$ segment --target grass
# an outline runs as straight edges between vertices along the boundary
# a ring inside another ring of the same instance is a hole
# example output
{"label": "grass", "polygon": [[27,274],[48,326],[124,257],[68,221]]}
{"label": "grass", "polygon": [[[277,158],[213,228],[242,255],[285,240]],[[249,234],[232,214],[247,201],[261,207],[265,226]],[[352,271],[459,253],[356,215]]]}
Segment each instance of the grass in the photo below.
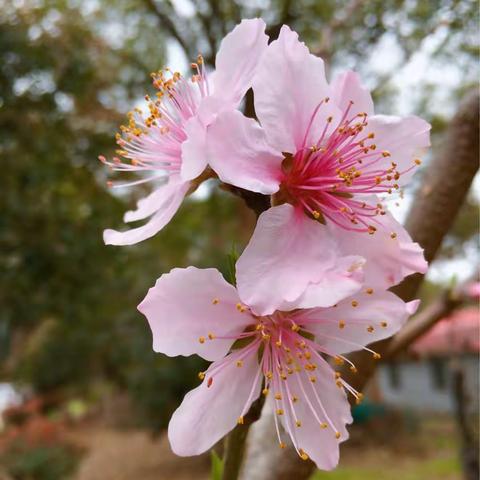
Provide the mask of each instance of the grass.
{"label": "grass", "polygon": [[336,470],[332,472],[319,472],[314,475],[311,480],[398,480],[451,480],[460,478],[460,466],[457,459],[454,457],[414,462],[410,462],[399,468],[399,466],[394,464],[389,467],[384,465],[380,465],[376,467],[340,467]]}

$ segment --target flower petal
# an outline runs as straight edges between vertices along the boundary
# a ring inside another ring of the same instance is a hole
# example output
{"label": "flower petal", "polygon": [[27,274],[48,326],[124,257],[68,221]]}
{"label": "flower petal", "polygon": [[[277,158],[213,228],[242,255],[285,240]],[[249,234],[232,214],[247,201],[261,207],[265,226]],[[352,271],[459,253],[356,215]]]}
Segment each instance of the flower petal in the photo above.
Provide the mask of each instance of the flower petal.
{"label": "flower petal", "polygon": [[[317,368],[313,375],[308,374],[305,370],[289,375],[286,381],[290,395],[297,397],[298,401],[289,405],[289,415],[282,416],[282,422],[298,449],[302,449],[319,468],[325,470],[331,470],[337,466],[339,458],[339,443],[346,440],[349,436],[345,425],[352,422],[350,407],[344,390],[336,385],[334,372],[325,360],[316,357],[315,361]],[[301,426],[297,427],[291,418],[299,420]],[[315,376],[315,383],[310,380],[311,376]]]}
{"label": "flower petal", "polygon": [[343,254],[347,255],[352,254],[360,255],[366,259],[366,263],[364,267],[364,282],[367,287],[385,289],[397,284],[407,276],[414,273],[426,273],[428,265],[424,258],[423,250],[417,243],[413,242],[410,236],[403,226],[395,220],[391,214],[387,214],[381,217],[381,225],[373,235],[369,235],[363,232],[354,232],[348,231],[329,223],[329,228],[338,243]]}
{"label": "flower petal", "polygon": [[162,275],[137,308],[147,317],[153,336],[153,350],[172,356],[197,354],[208,360],[214,360],[224,357],[236,339],[209,339],[209,333],[216,337],[235,336],[242,332],[248,322],[247,314],[238,311],[236,305],[239,301],[238,295],[234,287],[227,283],[217,269],[198,269],[194,267],[183,269],[173,269],[170,273]]}
{"label": "flower petal", "polygon": [[[147,239],[151,237],[161,230],[172,218],[180,206],[190,186],[188,182],[178,184],[167,191],[165,196],[158,194],[162,201],[157,211],[146,224],[140,227],[125,231],[119,231],[108,229],[104,231],[103,236],[105,244],[109,245],[131,245]],[[145,199],[146,203],[135,212],[130,213],[127,217],[130,221],[136,217],[141,218],[147,215],[143,214],[154,209],[151,203],[152,198],[150,196]]]}
{"label": "flower petal", "polygon": [[231,103],[234,108],[239,103],[251,84],[252,78],[259,62],[267,47],[268,37],[265,33],[265,22],[259,18],[245,19],[228,34],[222,41],[216,57],[216,69],[214,79],[214,96],[223,98]]}
{"label": "flower petal", "polygon": [[264,132],[255,120],[245,117],[238,111],[229,111],[219,115],[216,120],[208,129],[208,148],[211,166],[223,182],[264,194],[272,194],[278,190],[282,175],[281,168],[283,156],[274,150],[267,144]]}
{"label": "flower petal", "polygon": [[363,257],[352,255],[340,257],[335,265],[330,269],[326,270],[322,279],[317,283],[308,285],[304,293],[293,302],[285,302],[278,308],[283,311],[288,311],[299,308],[304,309],[312,308],[322,306],[329,306],[359,291],[363,282],[363,265],[366,263]]}
{"label": "flower petal", "polygon": [[[303,212],[296,210],[289,203],[272,208],[260,215],[255,231],[250,241],[237,263],[237,286],[240,298],[260,315],[270,314],[286,302],[293,302],[299,298],[311,284],[321,284],[329,273],[335,270],[340,259],[337,248],[326,227],[306,216]],[[334,292],[323,292],[320,303],[324,306],[332,305],[339,299]],[[336,286],[341,291],[344,278],[340,277]],[[325,287],[330,290],[330,283],[326,282]],[[351,278],[344,279],[350,284]]]}
{"label": "flower petal", "polygon": [[374,114],[374,106],[372,98],[369,91],[362,85],[359,75],[355,71],[348,70],[335,78],[331,85],[332,91],[332,99],[343,113],[349,105],[349,102],[353,102],[349,112],[351,117],[364,112],[370,116]]}
{"label": "flower petal", "polygon": [[298,317],[298,322],[315,335],[316,343],[322,345],[329,354],[340,354],[358,350],[371,343],[390,337],[400,330],[417,304],[411,305],[402,301],[399,297],[388,291],[378,291],[365,290],[355,296],[344,300],[335,307],[323,309],[318,308],[303,312]]}
{"label": "flower petal", "polygon": [[375,143],[378,151],[388,151],[391,155],[383,159],[382,163],[375,163],[373,168],[377,169],[381,167],[388,169],[393,161],[397,165],[397,169],[401,176],[397,182],[400,186],[406,184],[415,171],[414,157],[421,154],[423,150],[430,146],[430,135],[431,125],[427,122],[416,116],[403,117],[382,115],[376,115],[368,119],[368,126],[366,129],[367,134],[373,132],[375,135]]}
{"label": "flower petal", "polygon": [[297,34],[284,25],[281,30],[278,40],[271,43],[258,67],[253,83],[255,110],[261,125],[266,131],[270,144],[280,151],[294,153],[306,144],[311,146],[318,140],[329,116],[338,116],[339,112],[333,102],[324,103],[318,110],[312,124],[312,118],[316,109],[325,98],[331,96],[330,89],[325,77],[323,60],[310,54],[304,43],[299,41]]}
{"label": "flower petal", "polygon": [[[182,456],[199,455],[207,450],[234,428],[244,408],[248,409],[253,401],[257,399],[260,393],[261,379],[256,376],[259,366],[256,353],[250,354],[247,358],[243,358],[243,366],[239,368],[236,365],[236,359],[241,356],[242,350],[237,350],[223,360],[227,364],[212,377],[208,374],[218,367],[218,362],[213,363],[205,373],[205,379],[200,386],[188,393],[180,406],[172,416],[168,429],[168,434],[172,450],[178,455]],[[210,378],[213,378],[209,388]]]}

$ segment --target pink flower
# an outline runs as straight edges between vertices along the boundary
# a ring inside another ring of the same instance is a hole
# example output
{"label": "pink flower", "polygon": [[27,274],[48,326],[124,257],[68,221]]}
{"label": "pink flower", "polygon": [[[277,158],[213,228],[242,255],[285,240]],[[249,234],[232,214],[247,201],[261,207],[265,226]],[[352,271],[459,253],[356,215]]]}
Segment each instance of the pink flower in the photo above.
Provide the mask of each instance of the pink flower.
{"label": "pink flower", "polygon": [[[307,48],[287,26],[283,26],[278,39],[269,45],[253,79],[255,110],[260,124],[236,111],[221,113],[208,129],[208,147],[210,164],[222,181],[249,190],[272,196],[272,208],[265,213],[240,262],[260,263],[255,289],[275,278],[280,257],[290,265],[290,277],[298,273],[298,264],[289,261],[291,245],[301,230],[313,228],[304,225],[315,222],[320,228],[326,222],[329,232],[339,236],[346,253],[360,254],[369,260],[365,252],[374,253],[374,261],[382,264],[382,278],[377,279],[384,287],[396,283],[411,272],[425,272],[427,267],[421,248],[412,242],[407,232],[389,215],[379,195],[387,195],[397,191],[408,181],[419,161],[415,155],[429,145],[429,124],[417,117],[399,117],[374,114],[372,99],[355,72],[348,71],[329,85],[325,77],[323,61],[309,53]],[[261,247],[270,241],[277,246],[283,241],[282,254],[275,248],[271,255]],[[293,215],[297,212],[296,225],[284,219],[287,214]],[[319,246],[322,241],[313,237],[306,251],[313,249],[313,241]],[[248,288],[239,278],[238,288],[241,292]],[[271,241],[267,239],[265,228],[269,229]],[[258,251],[263,249],[264,257],[260,260]],[[291,211],[285,210],[285,205],[292,205]]]}
{"label": "pink flower", "polygon": [[339,443],[349,437],[345,426],[352,421],[347,395],[349,391],[359,402],[362,397],[336,373],[325,359],[329,357],[337,364],[349,362],[342,354],[364,348],[377,358],[378,354],[364,346],[394,334],[415,310],[418,302],[405,303],[390,292],[366,288],[353,297],[342,300],[335,307],[301,309],[293,302],[288,309],[276,311],[269,315],[260,316],[254,306],[244,303],[235,288],[226,282],[217,270],[189,268],[175,269],[159,278],[138,308],[147,318],[152,329],[154,350],[172,356],[197,354],[213,363],[206,371],[200,373],[201,385],[187,394],[170,421],[168,432],[173,451],[181,456],[195,455],[206,451],[244,419],[252,403],[263,393],[276,413],[275,421],[279,445],[285,447],[280,424],[288,435],[301,458],[311,458],[321,469],[333,469],[338,462]]}
{"label": "pink flower", "polygon": [[265,23],[260,18],[242,21],[223,41],[216,57],[216,72],[207,73],[201,55],[192,67],[197,71],[190,79],[183,78],[178,72],[173,73],[168,70],[152,74],[154,87],[158,90],[155,98],[146,97],[149,114],[145,116],[139,108],[129,114],[129,123],[121,128],[122,134],[117,134],[117,142],[120,147],[119,154],[125,159],[114,158],[111,162],[100,156],[101,160],[116,171],[142,173],[140,180],[112,187],[130,186],[156,181],[161,183],[150,195],[139,201],[137,209],[126,213],[123,221],[129,222],[151,218],[145,225],[123,232],[105,229],[104,238],[105,244],[124,245],[137,243],[154,235],[168,223],[176,212],[186,194],[196,186],[191,181],[201,175],[207,165],[206,146],[206,128],[219,112],[236,108],[250,86],[254,71],[267,46],[267,37],[265,33]]}

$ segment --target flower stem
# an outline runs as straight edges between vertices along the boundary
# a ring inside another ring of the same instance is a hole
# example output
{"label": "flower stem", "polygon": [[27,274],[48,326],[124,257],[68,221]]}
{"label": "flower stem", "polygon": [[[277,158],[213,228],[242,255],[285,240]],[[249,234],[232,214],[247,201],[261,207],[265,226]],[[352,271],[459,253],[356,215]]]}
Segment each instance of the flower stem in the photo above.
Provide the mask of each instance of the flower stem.
{"label": "flower stem", "polygon": [[223,460],[224,465],[223,470],[222,480],[237,480],[239,476],[246,447],[246,442],[250,426],[257,420],[259,419],[264,402],[264,396],[262,396],[253,403],[248,413],[244,419],[244,423],[235,427],[225,438],[225,446]]}

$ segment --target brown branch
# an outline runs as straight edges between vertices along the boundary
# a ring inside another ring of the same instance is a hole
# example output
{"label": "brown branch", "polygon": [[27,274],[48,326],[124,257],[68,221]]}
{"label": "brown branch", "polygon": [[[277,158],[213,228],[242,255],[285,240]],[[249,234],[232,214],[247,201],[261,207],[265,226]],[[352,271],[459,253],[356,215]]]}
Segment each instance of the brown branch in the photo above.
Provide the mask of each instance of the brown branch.
{"label": "brown branch", "polygon": [[[465,199],[478,167],[479,147],[479,94],[475,91],[466,96],[459,109],[449,125],[443,147],[429,164],[421,187],[417,193],[407,220],[406,226],[413,239],[424,247],[427,260],[432,261],[438,251],[442,241],[452,224]],[[252,440],[249,444],[247,461],[241,478],[245,480],[285,480],[293,478],[300,480],[306,480],[314,469],[313,463],[300,460],[296,454],[284,452],[280,455],[275,441],[270,441],[273,428],[273,416],[266,413],[254,427]],[[357,365],[358,373],[354,374],[346,367],[342,372],[342,377],[358,390],[362,390],[375,371],[377,362],[363,352],[356,352],[348,357]],[[416,295],[423,280],[423,275],[412,275],[392,290],[404,300],[411,300]],[[383,355],[387,354],[391,342],[387,340],[373,344],[373,349]],[[259,429],[261,434],[256,435]]]}
{"label": "brown branch", "polygon": [[189,41],[184,38],[180,33],[175,24],[169,15],[163,11],[155,1],[156,0],[144,0],[146,5],[151,12],[156,15],[161,24],[168,32],[180,45],[186,54],[187,58],[193,59],[193,54],[191,50]]}
{"label": "brown branch", "polygon": [[441,319],[446,317],[459,306],[463,303],[465,299],[453,292],[447,291],[441,294],[436,300],[420,313],[411,319],[405,327],[393,337],[389,344],[384,356],[384,360],[388,360],[394,357],[403,351],[411,345]]}

